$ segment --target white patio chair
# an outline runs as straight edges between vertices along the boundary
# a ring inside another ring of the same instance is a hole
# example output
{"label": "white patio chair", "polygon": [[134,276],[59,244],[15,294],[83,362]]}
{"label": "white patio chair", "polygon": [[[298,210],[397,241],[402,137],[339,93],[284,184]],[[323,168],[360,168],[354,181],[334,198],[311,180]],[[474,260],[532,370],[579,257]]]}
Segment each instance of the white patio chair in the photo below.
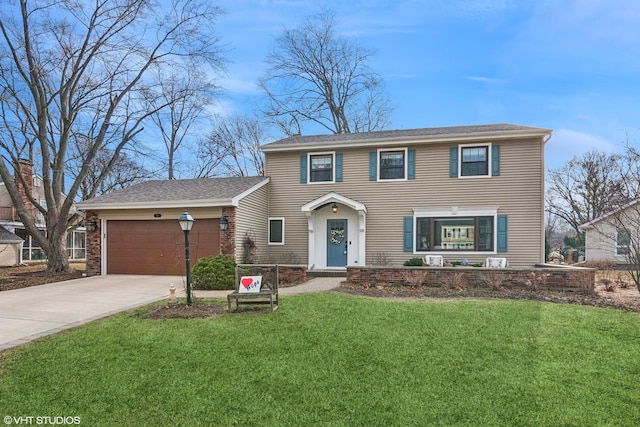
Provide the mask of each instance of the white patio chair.
{"label": "white patio chair", "polygon": [[486,258],[485,263],[485,267],[488,268],[506,268],[508,263],[506,258]]}
{"label": "white patio chair", "polygon": [[424,262],[425,266],[434,267],[443,267],[444,263],[443,256],[439,255],[426,255],[424,258]]}

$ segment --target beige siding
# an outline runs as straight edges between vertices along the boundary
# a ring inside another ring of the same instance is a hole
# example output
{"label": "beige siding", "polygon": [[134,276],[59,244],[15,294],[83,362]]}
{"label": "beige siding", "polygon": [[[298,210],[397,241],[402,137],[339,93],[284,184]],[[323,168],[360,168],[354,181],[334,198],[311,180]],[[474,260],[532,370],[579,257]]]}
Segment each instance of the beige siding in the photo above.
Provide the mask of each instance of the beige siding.
{"label": "beige siding", "polygon": [[22,244],[18,242],[19,243],[0,243],[0,266],[14,266],[20,264],[20,255]]}
{"label": "beige siding", "polygon": [[245,236],[249,236],[256,243],[256,262],[263,262],[267,256],[267,235],[269,186],[266,184],[241,200],[236,211],[236,238],[235,240],[237,261],[241,262],[243,258],[244,252],[243,244]]}
{"label": "beige siding", "polygon": [[[498,255],[507,257],[511,266],[529,266],[543,260],[543,142],[538,139],[497,141],[501,148],[500,165],[500,176],[485,178],[449,178],[449,155],[451,143],[412,145],[406,148],[416,149],[416,180],[389,182],[369,181],[369,152],[377,150],[365,147],[334,150],[343,154],[343,182],[330,184],[300,184],[300,157],[304,152],[272,152],[266,154],[266,172],[270,179],[270,217],[286,217],[286,245],[279,247],[269,246],[269,255],[285,257],[295,252],[304,264],[308,256],[308,231],[307,219],[301,211],[301,206],[330,192],[334,192],[366,205],[366,243],[367,265],[381,252],[397,266],[415,255],[403,251],[403,217],[413,216],[414,209],[427,210],[461,208],[498,208],[498,213],[508,215],[508,252]],[[478,262],[491,255],[461,256],[453,253],[444,257],[449,260],[467,259]]]}

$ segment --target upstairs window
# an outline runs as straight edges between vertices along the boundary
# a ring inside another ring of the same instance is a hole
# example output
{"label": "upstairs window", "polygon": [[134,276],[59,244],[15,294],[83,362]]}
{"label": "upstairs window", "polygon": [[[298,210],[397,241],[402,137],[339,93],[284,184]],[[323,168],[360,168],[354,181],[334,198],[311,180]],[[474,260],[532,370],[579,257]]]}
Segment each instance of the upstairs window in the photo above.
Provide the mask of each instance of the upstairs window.
{"label": "upstairs window", "polygon": [[379,180],[404,180],[406,177],[406,150],[400,150],[398,151],[379,151]]}
{"label": "upstairs window", "polygon": [[451,178],[488,177],[495,177],[500,175],[500,145],[491,143],[482,145],[472,144],[459,145],[450,147],[450,154],[449,173]]}
{"label": "upstairs window", "polygon": [[484,176],[489,175],[488,160],[488,156],[489,146],[480,146],[478,147],[461,147],[462,160],[461,161],[461,176]]}
{"label": "upstairs window", "polygon": [[310,182],[334,182],[333,169],[333,154],[319,154],[317,155],[310,155]]}
{"label": "upstairs window", "polygon": [[343,178],[343,153],[327,152],[323,153],[311,153],[300,155],[300,183],[306,184],[309,183],[335,183],[342,182]]}

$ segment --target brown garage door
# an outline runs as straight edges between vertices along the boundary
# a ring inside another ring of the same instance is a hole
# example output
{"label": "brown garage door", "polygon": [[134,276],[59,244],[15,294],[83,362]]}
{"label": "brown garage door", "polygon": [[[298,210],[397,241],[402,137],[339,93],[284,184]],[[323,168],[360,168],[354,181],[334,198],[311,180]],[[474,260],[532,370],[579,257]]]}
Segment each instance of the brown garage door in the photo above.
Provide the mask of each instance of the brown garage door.
{"label": "brown garage door", "polygon": [[[184,233],[180,228],[177,220],[109,220],[107,226],[107,274],[132,274],[185,275],[185,258]],[[220,253],[220,238],[219,219],[197,219],[189,236],[191,266],[195,265],[196,259]]]}

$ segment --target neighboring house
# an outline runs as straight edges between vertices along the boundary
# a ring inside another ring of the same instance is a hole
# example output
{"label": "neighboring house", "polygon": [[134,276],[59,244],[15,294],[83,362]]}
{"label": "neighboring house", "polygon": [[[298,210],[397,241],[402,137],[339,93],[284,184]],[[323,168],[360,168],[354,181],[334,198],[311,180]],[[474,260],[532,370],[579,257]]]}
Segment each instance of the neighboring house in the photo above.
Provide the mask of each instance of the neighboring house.
{"label": "neighboring house", "polygon": [[[17,235],[24,241],[22,252],[22,261],[45,260],[46,256],[35,240],[26,230],[18,215],[14,204],[4,183],[0,178],[0,226]],[[33,173],[31,162],[21,161],[21,172],[32,196],[42,205],[46,207],[46,203],[42,181],[42,177]],[[70,260],[75,261],[85,260],[85,232],[83,227],[68,233],[67,242],[67,250]],[[37,226],[44,233],[47,228],[43,216],[28,200],[23,189],[18,185],[21,193],[30,214],[35,220]]]}
{"label": "neighboring house", "polygon": [[12,266],[19,265],[21,262],[23,240],[19,237],[6,229],[0,225],[0,267]]}
{"label": "neighboring house", "polygon": [[[410,258],[442,254],[447,261],[483,262],[488,257],[506,257],[511,267],[529,267],[544,261],[544,147],[551,135],[551,130],[510,124],[497,124],[311,136],[295,136],[264,145],[266,178],[236,178],[176,181],[152,181],[82,203],[79,207],[87,211],[87,219],[100,224],[102,231],[94,241],[89,233],[88,268],[104,273],[121,271],[163,274],[146,259],[152,251],[145,243],[154,222],[167,219],[165,230],[170,230],[165,255],[170,248],[179,256],[184,247],[177,219],[185,208],[197,220],[213,220],[208,227],[212,229],[223,216],[231,218],[228,235],[221,237],[220,245],[239,262],[246,256],[243,241],[245,234],[253,236],[257,262],[304,263],[311,269],[345,269],[347,265],[361,266],[387,264],[400,265]],[[139,258],[139,265],[128,270],[117,270],[109,261],[122,256],[126,258]],[[136,249],[113,249],[119,239],[128,239]],[[239,182],[246,182],[246,186],[230,192]],[[119,230],[117,239],[110,231],[112,225]]]}
{"label": "neighboring house", "polygon": [[623,264],[629,263],[630,257],[637,257],[640,243],[640,200],[635,200],[611,212],[580,226],[579,230],[585,233],[585,261],[608,261]]}
{"label": "neighboring house", "polygon": [[248,237],[257,248],[266,248],[266,228],[269,178],[263,177],[202,178],[201,179],[148,181],[80,203],[76,207],[86,211],[87,225],[96,230],[87,232],[87,274],[149,274],[182,275],[185,271],[185,237],[178,223],[179,216],[186,210],[196,220],[189,235],[192,266],[199,258],[221,254],[234,256],[239,263],[243,254],[235,248],[242,248]]}

